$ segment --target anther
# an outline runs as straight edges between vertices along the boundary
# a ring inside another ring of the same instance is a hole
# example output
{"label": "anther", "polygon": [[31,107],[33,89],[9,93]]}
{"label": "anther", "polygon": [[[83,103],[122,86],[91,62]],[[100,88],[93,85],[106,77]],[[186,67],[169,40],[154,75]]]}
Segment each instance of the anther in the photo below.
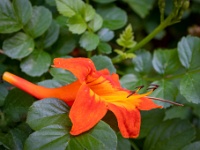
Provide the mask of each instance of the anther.
{"label": "anther", "polygon": [[151,84],[149,85],[153,87],[146,88],[149,90],[152,89],[153,91],[157,89],[159,86],[160,85],[155,84]]}
{"label": "anther", "polygon": [[127,98],[136,93],[145,86],[143,85],[135,87],[138,89],[133,91],[127,96]]}

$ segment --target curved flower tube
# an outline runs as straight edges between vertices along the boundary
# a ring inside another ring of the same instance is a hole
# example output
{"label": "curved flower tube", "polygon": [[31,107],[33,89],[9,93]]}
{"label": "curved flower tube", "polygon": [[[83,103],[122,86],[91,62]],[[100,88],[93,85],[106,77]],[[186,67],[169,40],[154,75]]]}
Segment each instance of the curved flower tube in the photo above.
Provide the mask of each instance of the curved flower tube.
{"label": "curved flower tube", "polygon": [[25,80],[13,75],[9,73],[4,73],[3,78],[5,80],[38,98],[42,98],[53,97],[58,98],[62,100],[71,105],[71,108],[69,116],[72,122],[72,127],[70,133],[73,135],[78,135],[92,128],[104,117],[108,110],[112,111],[116,117],[118,122],[118,126],[124,138],[134,138],[138,137],[140,129],[141,121],[140,110],[149,110],[163,107],[156,104],[149,98],[146,96],[151,93],[151,91],[147,93],[143,94],[133,93],[130,91],[125,89],[120,86],[119,79],[117,74],[110,74],[107,69],[97,71],[93,63],[90,59],[84,58],[55,58],[53,67],[65,69],[70,71],[76,76],[78,80],[71,84],[62,87],[56,88],[45,88],[31,83]]}

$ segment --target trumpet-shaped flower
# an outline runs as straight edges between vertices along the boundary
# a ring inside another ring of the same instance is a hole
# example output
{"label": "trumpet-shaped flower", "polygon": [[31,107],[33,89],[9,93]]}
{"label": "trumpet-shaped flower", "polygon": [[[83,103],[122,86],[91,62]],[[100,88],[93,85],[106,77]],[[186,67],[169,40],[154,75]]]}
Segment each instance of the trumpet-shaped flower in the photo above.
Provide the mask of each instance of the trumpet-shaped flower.
{"label": "trumpet-shaped flower", "polygon": [[56,88],[47,88],[35,85],[23,79],[12,74],[7,72],[3,74],[3,79],[20,88],[40,99],[42,98],[53,97],[58,98],[66,102],[71,108],[69,116],[72,122],[72,127],[70,133],[73,135],[77,135],[89,130],[94,126],[104,117],[108,110],[112,111],[116,117],[118,122],[118,126],[124,138],[134,138],[138,137],[140,129],[141,121],[140,110],[149,110],[157,108],[162,108],[162,106],[159,106],[152,101],[147,95],[151,93],[151,91],[145,94],[131,93],[131,91],[125,89],[120,86],[119,79],[117,74],[110,74],[107,69],[97,71],[93,63],[90,59],[84,58],[55,58],[53,67],[65,69],[70,71],[77,77],[77,81],[65,86]]}

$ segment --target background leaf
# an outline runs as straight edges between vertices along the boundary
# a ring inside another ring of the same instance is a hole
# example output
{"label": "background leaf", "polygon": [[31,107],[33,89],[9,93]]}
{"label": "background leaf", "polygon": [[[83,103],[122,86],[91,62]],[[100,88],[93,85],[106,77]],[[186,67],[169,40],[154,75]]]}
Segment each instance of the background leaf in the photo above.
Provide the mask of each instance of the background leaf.
{"label": "background leaf", "polygon": [[100,53],[110,54],[112,51],[112,49],[110,45],[104,42],[100,42],[98,46],[98,51],[102,52]]}
{"label": "background leaf", "polygon": [[104,5],[106,6],[102,6],[97,9],[97,11],[102,17],[104,21],[103,23],[103,27],[108,28],[112,30],[120,29],[121,28],[126,24],[127,20],[127,15],[125,11],[114,5]]}
{"label": "background leaf", "polygon": [[39,76],[48,71],[48,69],[51,63],[51,59],[50,55],[46,52],[45,52],[42,50],[35,50],[35,51],[21,62],[20,67],[22,70],[22,71],[31,76]]}
{"label": "background leaf", "polygon": [[23,58],[29,55],[34,49],[35,44],[32,38],[29,36],[21,32],[19,32],[12,37],[8,39],[3,42],[3,49],[6,55],[7,55],[12,58],[18,59]]}
{"label": "background leaf", "polygon": [[113,31],[108,29],[109,28],[102,28],[98,33],[98,35],[101,41],[106,42],[107,42],[113,39],[114,37],[114,32]]}
{"label": "background leaf", "polygon": [[31,36],[31,37],[36,38],[42,35],[49,27],[52,21],[52,15],[50,11],[46,8],[42,6],[34,6],[33,9],[32,17],[31,18],[28,22],[24,27],[25,32]]}

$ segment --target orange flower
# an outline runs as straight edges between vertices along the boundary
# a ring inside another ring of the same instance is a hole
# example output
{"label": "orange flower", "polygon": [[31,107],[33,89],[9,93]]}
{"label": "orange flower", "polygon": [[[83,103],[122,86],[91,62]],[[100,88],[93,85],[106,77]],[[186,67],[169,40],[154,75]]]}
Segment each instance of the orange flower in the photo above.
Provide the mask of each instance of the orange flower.
{"label": "orange flower", "polygon": [[9,73],[4,73],[3,79],[20,88],[33,95],[38,98],[53,97],[58,98],[64,101],[70,105],[73,103],[70,112],[69,116],[72,122],[72,128],[70,132],[73,135],[77,135],[89,130],[94,126],[104,117],[108,110],[113,112],[117,119],[119,128],[124,138],[134,138],[138,137],[140,129],[141,122],[141,118],[139,110],[148,110],[156,108],[163,108],[155,104],[147,95],[151,93],[151,91],[145,94],[139,94],[135,93],[130,96],[131,91],[124,89],[120,86],[118,75],[114,74],[110,75],[109,71],[106,69],[97,71],[93,63],[90,59],[84,58],[55,58],[54,61],[54,67],[59,68],[65,69],[70,71],[76,76],[78,80],[71,84],[58,88],[45,88],[31,83],[13,75]]}

